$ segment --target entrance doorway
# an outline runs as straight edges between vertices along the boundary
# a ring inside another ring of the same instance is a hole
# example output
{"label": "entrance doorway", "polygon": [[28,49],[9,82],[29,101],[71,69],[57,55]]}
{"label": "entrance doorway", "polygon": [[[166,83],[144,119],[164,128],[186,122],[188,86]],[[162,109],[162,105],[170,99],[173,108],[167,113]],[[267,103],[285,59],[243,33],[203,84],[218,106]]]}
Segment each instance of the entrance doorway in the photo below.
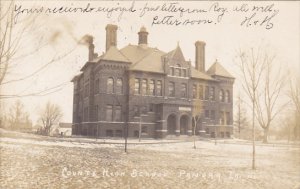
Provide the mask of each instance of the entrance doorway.
{"label": "entrance doorway", "polygon": [[168,135],[175,135],[176,125],[176,115],[174,114],[172,114],[168,116],[167,123],[167,131]]}
{"label": "entrance doorway", "polygon": [[183,135],[187,135],[188,126],[189,122],[189,117],[187,115],[183,115],[182,117],[181,115],[180,122],[180,134]]}

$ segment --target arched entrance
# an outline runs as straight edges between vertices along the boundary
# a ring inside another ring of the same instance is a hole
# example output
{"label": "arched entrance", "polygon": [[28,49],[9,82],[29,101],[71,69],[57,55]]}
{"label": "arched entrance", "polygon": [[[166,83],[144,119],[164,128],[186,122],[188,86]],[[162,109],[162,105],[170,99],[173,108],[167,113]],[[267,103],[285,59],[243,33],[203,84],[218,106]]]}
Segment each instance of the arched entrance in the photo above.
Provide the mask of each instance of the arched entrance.
{"label": "arched entrance", "polygon": [[167,131],[168,135],[175,135],[176,125],[176,115],[174,114],[172,114],[168,116],[167,121]]}
{"label": "arched entrance", "polygon": [[189,122],[189,117],[187,115],[183,115],[182,117],[181,115],[180,122],[180,134],[183,135],[187,135],[188,126]]}

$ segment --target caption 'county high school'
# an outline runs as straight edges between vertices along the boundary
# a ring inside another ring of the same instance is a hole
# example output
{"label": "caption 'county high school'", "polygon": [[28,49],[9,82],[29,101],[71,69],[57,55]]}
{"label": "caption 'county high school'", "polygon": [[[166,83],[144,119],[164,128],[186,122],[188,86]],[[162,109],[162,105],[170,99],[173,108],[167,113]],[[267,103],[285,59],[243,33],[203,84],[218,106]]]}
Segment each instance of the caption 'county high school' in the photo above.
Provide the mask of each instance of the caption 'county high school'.
{"label": "caption 'county high school'", "polygon": [[89,47],[89,59],[81,69],[81,73],[73,78],[74,88],[73,117],[73,124],[72,129],[73,135],[108,137],[123,137],[127,132],[129,137],[138,137],[141,131],[142,137],[161,138],[168,136],[193,135],[193,134],[214,137],[231,137],[233,130],[232,124],[233,110],[232,98],[234,78],[216,61],[207,71],[205,67],[205,43],[201,41],[195,42],[195,68],[190,61],[186,61],[179,45],[169,52],[165,52],[148,46],[148,33],[143,26],[138,33],[138,45],[130,44],[122,48],[117,48],[117,25],[106,25],[106,52],[99,56],[94,52],[93,38],[91,37],[87,40]]}

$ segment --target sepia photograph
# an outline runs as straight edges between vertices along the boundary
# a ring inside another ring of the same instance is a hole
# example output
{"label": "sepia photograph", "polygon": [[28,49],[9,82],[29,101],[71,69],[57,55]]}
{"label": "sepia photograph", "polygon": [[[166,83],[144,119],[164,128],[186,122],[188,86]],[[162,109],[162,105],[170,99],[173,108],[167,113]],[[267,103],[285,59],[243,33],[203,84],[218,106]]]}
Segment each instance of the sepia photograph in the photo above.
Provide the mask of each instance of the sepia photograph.
{"label": "sepia photograph", "polygon": [[300,189],[300,1],[124,1],[80,0],[1,0],[0,5],[0,188],[7,189],[65,188],[72,189],[194,189]]}

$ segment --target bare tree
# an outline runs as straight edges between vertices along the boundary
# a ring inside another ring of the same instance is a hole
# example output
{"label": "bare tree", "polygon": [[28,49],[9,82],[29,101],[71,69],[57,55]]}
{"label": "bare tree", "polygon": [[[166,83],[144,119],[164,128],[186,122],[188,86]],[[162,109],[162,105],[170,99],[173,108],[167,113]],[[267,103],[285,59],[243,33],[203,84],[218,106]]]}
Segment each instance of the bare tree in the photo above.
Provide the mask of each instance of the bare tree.
{"label": "bare tree", "polygon": [[285,83],[285,78],[281,74],[281,68],[275,69],[274,64],[274,60],[275,56],[269,56],[268,54],[264,54],[261,61],[265,64],[265,68],[263,74],[264,75],[263,80],[265,81],[261,81],[261,86],[260,91],[257,95],[256,106],[257,119],[260,126],[263,128],[264,132],[263,142],[266,143],[268,142],[268,138],[269,130],[271,123],[278,114],[283,108],[286,104],[279,106],[279,102],[278,100],[282,93],[282,90]]}
{"label": "bare tree", "polygon": [[255,117],[261,127],[264,131],[263,143],[267,143],[267,139],[271,123],[279,112],[283,109],[279,106],[279,102],[278,100],[282,92],[285,80],[280,72],[280,68],[276,69],[274,66],[275,55],[271,55],[265,50],[260,47],[256,50],[252,49],[249,51],[240,51],[238,56],[239,58],[239,65],[242,75],[242,85],[244,90],[252,103],[252,112],[253,154],[253,163],[252,168],[255,169]]}
{"label": "bare tree", "polygon": [[0,48],[0,86],[2,85],[4,80],[8,73],[8,71],[12,66],[12,60],[15,58],[17,53],[21,47],[21,44],[24,39],[24,35],[28,34],[29,32],[34,30],[34,15],[27,16],[26,19],[21,20],[18,22],[14,21],[15,17],[14,11],[15,7],[15,2],[13,1],[8,1],[0,2]]}
{"label": "bare tree", "polygon": [[260,62],[261,58],[259,53],[255,53],[254,49],[249,50],[251,51],[244,51],[240,50],[238,53],[238,63],[240,70],[242,74],[241,76],[242,80],[242,86],[246,94],[250,100],[252,104],[252,149],[253,147],[252,154],[252,169],[256,169],[255,162],[255,118],[256,102],[257,92],[262,75],[265,68],[265,62]]}
{"label": "bare tree", "polygon": [[58,123],[62,117],[63,115],[61,109],[58,105],[54,104],[52,104],[49,100],[43,110],[41,110],[40,115],[40,121],[42,122],[43,126],[43,133],[47,135],[49,135],[52,127],[53,125]]}
{"label": "bare tree", "polygon": [[192,117],[193,125],[193,148],[196,149],[196,133],[197,125],[201,119],[203,112],[203,105],[202,101],[199,100],[195,101],[195,102],[193,106],[194,108],[192,113],[193,113]]}
{"label": "bare tree", "polygon": [[[36,91],[32,91],[28,93],[21,92],[17,94],[4,94],[1,90],[2,86],[17,82],[23,81],[31,78],[47,68],[50,65],[61,60],[70,54],[78,46],[76,46],[69,51],[63,51],[65,52],[55,54],[48,62],[48,60],[39,67],[26,75],[18,78],[9,78],[8,76],[12,70],[22,66],[25,66],[23,61],[27,56],[31,56],[39,52],[43,48],[55,43],[61,35],[62,31],[50,31],[49,39],[45,33],[40,31],[41,26],[46,25],[51,20],[47,19],[41,19],[42,15],[38,14],[28,14],[23,17],[19,15],[17,20],[15,13],[15,0],[10,1],[0,1],[0,99],[13,98],[31,96],[44,96],[62,89],[60,85],[48,87],[42,90]],[[81,44],[81,40],[77,40],[73,35],[71,31],[68,30],[67,32],[75,42]],[[30,48],[25,48],[23,47],[29,43],[31,44]],[[35,40],[35,41],[30,40],[33,35]]]}
{"label": "bare tree", "polygon": [[29,119],[29,114],[24,110],[24,106],[22,102],[19,100],[18,100],[10,107],[8,115],[8,120],[9,128],[12,129],[20,129],[25,127],[29,127],[31,121]]}
{"label": "bare tree", "polygon": [[245,134],[247,135],[246,131],[248,127],[248,121],[246,115],[246,111],[244,107],[244,102],[240,95],[241,94],[239,94],[237,102],[237,112],[235,116],[235,122],[234,120],[235,125],[237,128],[238,138],[244,138],[246,137],[242,137],[241,135],[242,129],[243,131],[245,136]]}
{"label": "bare tree", "polygon": [[300,113],[300,79],[298,75],[298,78],[290,78],[289,87],[290,87],[288,95],[291,100],[292,100],[295,110],[295,124],[296,124],[294,128],[294,132],[295,138],[296,138],[300,137],[300,125],[299,121]]}

